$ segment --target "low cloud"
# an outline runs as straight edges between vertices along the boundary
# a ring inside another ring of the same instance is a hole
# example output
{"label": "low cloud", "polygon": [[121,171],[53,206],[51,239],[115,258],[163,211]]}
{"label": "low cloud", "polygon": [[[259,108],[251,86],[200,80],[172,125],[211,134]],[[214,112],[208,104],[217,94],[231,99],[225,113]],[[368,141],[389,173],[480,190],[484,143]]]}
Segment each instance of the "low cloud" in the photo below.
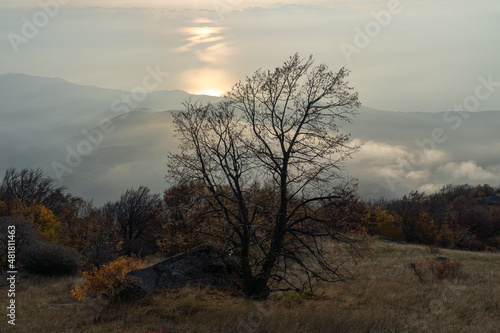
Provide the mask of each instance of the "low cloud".
{"label": "low cloud", "polygon": [[[349,175],[367,181],[369,186],[376,184],[387,191],[391,192],[394,196],[401,196],[415,190],[429,194],[437,191],[447,184],[479,184],[488,183],[492,185],[499,185],[500,164],[480,166],[477,161],[469,160],[457,160],[461,158],[451,150],[445,151],[437,149],[420,151],[420,158],[416,159],[416,152],[405,146],[374,141],[366,141],[360,150],[348,164]],[[370,189],[361,189],[361,192],[374,192]],[[358,139],[354,139],[353,143],[358,144],[362,142]]]}
{"label": "low cloud", "polygon": [[357,145],[361,144],[362,146],[359,152],[355,156],[356,162],[370,163],[370,165],[382,165],[393,164],[397,163],[397,159],[403,156],[407,156],[408,154],[405,147],[397,145],[392,145],[384,143],[372,141],[364,142],[358,139],[353,139],[352,142],[353,145]]}
{"label": "low cloud", "polygon": [[447,184],[434,184],[430,183],[432,184],[425,184],[419,187],[418,190],[420,192],[427,194],[429,194],[437,192]]}
{"label": "low cloud", "polygon": [[475,161],[469,161],[459,162],[451,162],[444,165],[438,168],[436,171],[451,180],[458,181],[467,179],[469,180],[483,182],[498,182],[498,175],[477,165]]}

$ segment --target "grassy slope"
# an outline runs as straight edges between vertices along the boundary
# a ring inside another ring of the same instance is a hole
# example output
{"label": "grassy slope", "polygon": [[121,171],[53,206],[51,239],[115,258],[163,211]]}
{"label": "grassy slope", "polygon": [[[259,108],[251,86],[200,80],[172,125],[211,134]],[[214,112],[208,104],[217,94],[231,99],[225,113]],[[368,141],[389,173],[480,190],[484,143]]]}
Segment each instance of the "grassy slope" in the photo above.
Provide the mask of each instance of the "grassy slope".
{"label": "grassy slope", "polygon": [[[421,284],[409,267],[409,263],[437,257],[425,247],[394,244],[378,241],[372,245],[372,251],[365,260],[353,268],[361,277],[352,284],[337,283],[327,286],[322,294],[306,300],[293,294],[275,294],[267,302],[254,302],[232,297],[223,292],[207,289],[183,289],[155,294],[133,303],[105,306],[94,303],[78,304],[69,297],[69,292],[78,278],[60,278],[30,279],[19,282],[16,296],[17,312],[16,329],[7,328],[6,315],[0,325],[2,332],[127,332],[172,332],[238,332],[238,325],[242,332],[427,332],[500,332],[500,254],[440,250],[438,255],[462,262],[462,272],[457,278],[450,280],[438,280],[429,278]],[[0,290],[1,299],[6,300],[7,289],[3,286]]]}

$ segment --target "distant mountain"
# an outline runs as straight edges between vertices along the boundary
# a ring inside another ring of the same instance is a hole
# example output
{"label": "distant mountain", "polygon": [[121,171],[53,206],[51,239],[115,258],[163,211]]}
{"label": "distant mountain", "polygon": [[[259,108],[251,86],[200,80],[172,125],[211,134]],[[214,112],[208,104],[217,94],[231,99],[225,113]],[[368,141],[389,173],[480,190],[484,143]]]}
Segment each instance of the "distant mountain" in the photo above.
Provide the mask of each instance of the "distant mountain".
{"label": "distant mountain", "polygon": [[[164,181],[167,153],[177,151],[178,142],[174,136],[170,110],[183,109],[182,103],[188,99],[216,102],[221,99],[216,97],[191,95],[183,91],[159,91],[148,94],[144,100],[131,107],[122,100],[123,96],[130,97],[130,92],[87,86],[76,85],[60,79],[41,78],[20,74],[0,74],[0,176],[9,166],[24,167],[41,167],[67,187],[69,192],[94,200],[98,204],[115,199],[128,188],[147,184],[154,192],[161,192],[168,186]],[[468,114],[447,113],[407,113],[383,111],[361,107],[353,124],[342,124],[341,132],[350,133],[353,143],[363,144],[362,148],[344,167],[347,176],[359,178],[361,197],[375,200],[381,197],[396,197],[415,189],[430,192],[447,183],[481,183],[500,184],[500,135],[498,131],[500,111],[487,111]]]}
{"label": "distant mountain", "polygon": [[[85,86],[73,84],[61,79],[36,77],[22,74],[5,74],[0,76],[0,115],[2,119],[2,130],[16,131],[22,129],[31,129],[28,134],[38,135],[47,133],[55,129],[66,128],[68,135],[73,130],[94,125],[96,120],[103,117],[113,117],[118,114],[118,109],[126,107],[130,110],[144,108],[155,110],[168,110],[184,108],[182,103],[191,97],[213,102],[221,99],[210,96],[195,96],[179,90],[173,91],[158,91],[147,94],[143,101],[135,101],[132,94],[126,91],[100,88],[91,86]],[[29,128],[28,125],[36,125]],[[8,123],[9,127],[3,126]]]}

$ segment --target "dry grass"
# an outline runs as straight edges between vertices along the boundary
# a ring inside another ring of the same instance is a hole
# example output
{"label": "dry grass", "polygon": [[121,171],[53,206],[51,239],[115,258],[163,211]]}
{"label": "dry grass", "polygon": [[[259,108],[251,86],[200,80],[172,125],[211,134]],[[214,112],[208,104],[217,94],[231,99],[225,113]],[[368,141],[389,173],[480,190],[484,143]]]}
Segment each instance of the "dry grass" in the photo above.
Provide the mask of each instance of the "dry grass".
{"label": "dry grass", "polygon": [[[206,288],[185,288],[178,290],[158,293],[134,302],[108,305],[95,303],[80,304],[69,297],[69,291],[78,280],[74,278],[32,278],[19,281],[16,297],[17,311],[16,329],[8,328],[6,316],[0,326],[2,332],[122,332],[186,332],[239,332],[264,332],[274,333],[331,332],[500,332],[500,254],[444,250],[440,249],[438,255],[459,261],[462,265],[462,272],[452,280],[426,278],[422,284],[409,267],[410,263],[437,257],[424,246],[402,245],[377,241],[373,243],[371,252],[364,261],[352,268],[361,277],[351,284],[339,283],[324,287],[316,297],[308,298],[289,293],[274,294],[267,302],[254,302],[230,296],[229,293]],[[0,290],[2,299],[6,299],[7,291],[4,286]]]}

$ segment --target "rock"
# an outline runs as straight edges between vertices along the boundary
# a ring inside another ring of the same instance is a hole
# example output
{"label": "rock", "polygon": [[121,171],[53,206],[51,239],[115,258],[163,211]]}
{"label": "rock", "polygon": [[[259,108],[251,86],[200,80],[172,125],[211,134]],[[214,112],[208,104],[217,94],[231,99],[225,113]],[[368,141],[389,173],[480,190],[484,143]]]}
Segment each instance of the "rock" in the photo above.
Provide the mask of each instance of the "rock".
{"label": "rock", "polygon": [[188,285],[209,285],[219,287],[234,286],[238,284],[230,277],[231,274],[239,272],[239,266],[237,262],[228,255],[223,255],[212,246],[208,244],[204,244],[187,251],[176,255],[169,258],[164,261],[150,267],[129,272],[125,279],[128,281],[135,281],[132,285],[132,289],[137,292],[144,293],[150,293],[158,289],[170,289],[182,287]]}

